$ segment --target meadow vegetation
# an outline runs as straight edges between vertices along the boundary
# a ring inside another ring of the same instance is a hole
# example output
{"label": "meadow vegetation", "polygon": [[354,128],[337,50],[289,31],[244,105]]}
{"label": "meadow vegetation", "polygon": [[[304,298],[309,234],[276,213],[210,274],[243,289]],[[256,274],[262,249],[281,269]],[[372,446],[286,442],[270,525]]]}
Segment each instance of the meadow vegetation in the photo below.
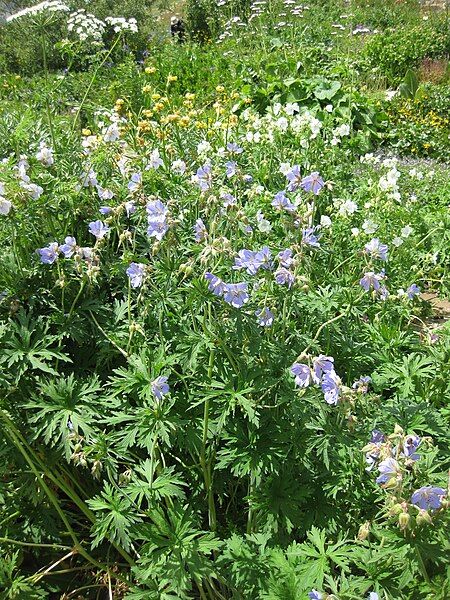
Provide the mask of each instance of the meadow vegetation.
{"label": "meadow vegetation", "polygon": [[[449,480],[450,366],[450,220],[449,21],[445,4],[429,6],[413,0],[315,0],[304,6],[293,0],[191,0],[181,5],[136,1],[50,2],[16,2],[0,35],[0,599],[255,600],[447,600],[450,596]],[[173,11],[183,15],[188,31],[182,43],[170,37],[167,24]]]}

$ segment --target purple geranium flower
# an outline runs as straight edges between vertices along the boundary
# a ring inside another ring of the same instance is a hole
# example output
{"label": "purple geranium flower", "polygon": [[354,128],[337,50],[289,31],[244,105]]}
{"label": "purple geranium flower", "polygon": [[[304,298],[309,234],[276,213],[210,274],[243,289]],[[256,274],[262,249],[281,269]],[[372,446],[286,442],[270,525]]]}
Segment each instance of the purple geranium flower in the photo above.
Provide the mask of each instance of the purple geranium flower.
{"label": "purple geranium flower", "polygon": [[292,250],[290,249],[286,249],[278,253],[277,258],[281,266],[287,269],[290,268],[293,262],[292,254]]}
{"label": "purple geranium flower", "polygon": [[236,169],[237,165],[236,162],[232,161],[228,161],[225,166],[226,168],[226,174],[228,178],[229,178],[233,177],[236,173]]}
{"label": "purple geranium flower", "polygon": [[41,262],[44,264],[53,264],[57,260],[58,256],[58,242],[52,242],[47,247],[41,248],[36,251],[39,254]]}
{"label": "purple geranium flower", "polygon": [[424,486],[412,493],[411,503],[423,510],[431,510],[432,512],[440,509],[442,505],[442,501],[446,494],[446,490],[440,487]]}
{"label": "purple geranium flower", "polygon": [[357,390],[358,392],[363,393],[367,393],[369,384],[372,381],[370,376],[362,376],[352,384],[352,388]]}
{"label": "purple geranium flower", "polygon": [[291,373],[295,375],[294,381],[297,386],[301,388],[305,388],[309,386],[312,382],[312,373],[311,369],[308,365],[301,363],[294,363],[291,368]]}
{"label": "purple geranium flower", "polygon": [[127,215],[127,217],[128,217],[136,212],[136,208],[134,202],[130,201],[129,201],[124,204]]}
{"label": "purple geranium flower", "polygon": [[407,435],[404,441],[403,448],[403,455],[411,460],[416,461],[420,459],[420,455],[415,453],[417,449],[421,443],[421,438],[416,435]]}
{"label": "purple geranium flower", "polygon": [[308,593],[308,597],[312,600],[322,600],[323,597],[322,593],[314,589],[312,589],[311,592]]}
{"label": "purple geranium flower", "polygon": [[142,285],[146,267],[145,264],[132,262],[128,268],[127,267],[126,273],[130,280],[131,286],[136,289]]}
{"label": "purple geranium flower", "polygon": [[238,252],[238,256],[235,259],[235,263],[233,269],[239,270],[246,269],[246,272],[251,275],[255,275],[262,266],[262,257],[259,252],[254,251],[246,249],[243,249]]}
{"label": "purple geranium flower", "polygon": [[285,210],[288,212],[295,212],[296,208],[289,199],[286,195],[284,191],[279,191],[274,197],[272,202],[272,206],[276,208],[281,210]]}
{"label": "purple geranium flower", "polygon": [[60,252],[63,254],[65,258],[71,258],[75,251],[76,245],[76,240],[75,238],[71,236],[67,236],[65,239],[65,243],[59,247]]}
{"label": "purple geranium flower", "polygon": [[368,465],[365,469],[369,472],[373,467],[378,459],[381,447],[381,444],[385,441],[385,437],[384,433],[378,430],[372,430],[371,435],[370,444],[372,445],[371,449],[366,453],[366,461]]}
{"label": "purple geranium flower", "polygon": [[139,172],[135,172],[137,173],[133,173],[127,187],[130,192],[135,192],[141,187],[142,183],[142,174]]}
{"label": "purple geranium flower", "polygon": [[301,180],[300,165],[294,165],[286,174],[286,178],[289,183],[286,189],[290,192],[296,191],[300,186],[302,179]]}
{"label": "purple geranium flower", "polygon": [[263,307],[265,308],[256,311],[255,314],[258,320],[257,319],[258,325],[259,325],[263,327],[270,327],[273,323],[274,316],[270,309],[266,307]]}
{"label": "purple geranium flower", "polygon": [[167,376],[158,376],[151,384],[151,388],[153,394],[157,400],[162,400],[163,396],[169,393],[170,389],[168,383],[167,384],[168,378]]}
{"label": "purple geranium flower", "polygon": [[244,282],[245,283],[227,284],[225,286],[224,295],[224,299],[227,303],[236,308],[240,308],[249,301],[248,288],[248,284]]}
{"label": "purple geranium flower", "polygon": [[372,430],[371,434],[371,438],[370,442],[374,444],[380,444],[384,442],[385,440],[385,434],[379,430],[374,429],[376,430]]}
{"label": "purple geranium flower", "polygon": [[243,179],[244,183],[249,184],[253,182],[253,178],[252,175],[248,174],[245,174],[243,177]]}
{"label": "purple geranium flower", "polygon": [[227,192],[223,192],[220,196],[223,201],[223,208],[227,208],[236,204],[236,199],[232,194]]}
{"label": "purple geranium flower", "polygon": [[416,295],[420,294],[420,289],[416,284],[412,284],[407,290],[407,294],[409,299],[412,300]]}
{"label": "purple geranium flower", "polygon": [[273,265],[272,264],[272,257],[270,249],[266,246],[264,246],[257,254],[258,258],[261,262],[261,267],[264,269],[271,270]]}
{"label": "purple geranium flower", "polygon": [[107,215],[111,213],[112,209],[111,207],[107,206],[101,206],[99,210],[99,212],[103,215]]}
{"label": "purple geranium flower", "polygon": [[218,296],[222,296],[225,291],[225,284],[220,278],[209,272],[205,272],[205,278],[208,282],[208,288],[214,295]]}
{"label": "purple geranium flower", "polygon": [[301,180],[301,186],[305,192],[311,192],[317,196],[324,185],[324,181],[320,176],[318,172],[314,172],[309,175],[305,177]]}
{"label": "purple geranium flower", "polygon": [[207,232],[206,227],[201,218],[197,219],[195,224],[193,227],[195,235],[195,241],[197,242],[201,242],[205,240],[207,236]]}
{"label": "purple geranium flower", "polygon": [[148,220],[153,222],[160,221],[164,221],[166,218],[168,213],[168,209],[161,200],[158,199],[147,202],[146,209],[148,216]]}
{"label": "purple geranium flower", "polygon": [[201,190],[202,191],[206,191],[211,188],[212,182],[211,165],[205,163],[204,165],[198,168],[196,173],[197,179],[198,184]]}
{"label": "purple geranium flower", "polygon": [[160,242],[169,228],[168,225],[165,221],[150,221],[150,219],[148,223],[147,234],[150,237],[155,237]]}
{"label": "purple geranium flower", "polygon": [[378,467],[380,474],[376,479],[376,483],[383,486],[389,484],[392,480],[396,480],[401,478],[401,474],[400,467],[398,463],[395,459],[391,458],[387,458],[380,463]]}
{"label": "purple geranium flower", "polygon": [[334,372],[334,359],[335,358],[323,355],[319,355],[319,356],[313,359],[313,379],[315,383],[320,383],[321,380],[324,374],[329,374]]}
{"label": "purple geranium flower", "polygon": [[293,273],[287,269],[281,266],[274,274],[276,283],[280,285],[287,285],[288,288],[291,288],[295,281],[295,277]]}
{"label": "purple geranium flower", "polygon": [[337,375],[334,371],[324,373],[321,384],[321,388],[324,394],[324,398],[327,403],[336,405],[338,403],[340,395],[340,381]]}
{"label": "purple geranium flower", "polygon": [[302,231],[302,242],[313,247],[320,247],[319,238],[319,236],[315,234],[316,228],[317,227],[309,227],[311,228],[307,228]]}
{"label": "purple geranium flower", "polygon": [[367,293],[372,289],[376,291],[380,290],[380,281],[384,279],[384,274],[380,273],[381,274],[376,274],[373,272],[367,272],[360,281],[360,284]]}
{"label": "purple geranium flower", "polygon": [[372,258],[376,259],[380,259],[384,261],[387,261],[388,246],[386,244],[382,244],[378,238],[373,238],[370,242],[365,245],[365,252]]}
{"label": "purple geranium flower", "polygon": [[97,221],[90,222],[89,225],[89,232],[97,238],[97,240],[101,240],[108,232],[109,231],[109,227],[101,221],[99,220],[95,220]]}
{"label": "purple geranium flower", "polygon": [[229,142],[227,145],[227,150],[231,153],[237,154],[241,154],[243,152],[243,148],[238,145],[237,143],[233,142]]}

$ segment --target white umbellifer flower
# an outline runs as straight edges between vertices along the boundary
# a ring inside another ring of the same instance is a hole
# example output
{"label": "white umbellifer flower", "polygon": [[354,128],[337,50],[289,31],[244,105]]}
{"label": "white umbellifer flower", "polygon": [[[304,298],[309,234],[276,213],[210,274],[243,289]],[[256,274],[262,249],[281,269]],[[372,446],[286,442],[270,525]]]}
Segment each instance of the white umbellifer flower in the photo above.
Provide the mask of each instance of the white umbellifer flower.
{"label": "white umbellifer flower", "polygon": [[357,237],[358,236],[360,232],[359,228],[355,227],[351,229],[351,232],[354,237]]}
{"label": "white umbellifer flower", "polygon": [[8,215],[12,207],[12,203],[6,199],[0,196],[0,215],[4,216]]}
{"label": "white umbellifer flower", "polygon": [[400,237],[396,237],[392,240],[392,244],[396,247],[397,247],[401,246],[404,242],[404,240]]}
{"label": "white umbellifer flower", "polygon": [[135,18],[126,19],[122,17],[106,17],[105,21],[108,25],[113,26],[114,32],[118,33],[124,31],[130,31],[137,34],[138,30],[137,22]]}
{"label": "white umbellifer flower", "polygon": [[40,148],[36,155],[36,159],[40,162],[45,166],[50,166],[54,164],[53,150],[47,146],[45,142],[41,140],[40,144]]}
{"label": "white umbellifer flower", "polygon": [[331,104],[329,104],[325,106],[325,111],[328,111],[326,112],[331,113],[333,110],[333,105]]}
{"label": "white umbellifer flower", "polygon": [[320,221],[320,225],[324,228],[328,228],[332,225],[332,221],[330,217],[327,215],[322,215]]}
{"label": "white umbellifer flower", "polygon": [[105,23],[91,14],[86,12],[83,8],[79,10],[71,13],[67,23],[68,31],[73,33],[78,37],[80,41],[87,41],[87,40],[98,43],[102,43],[102,37],[105,31]]}
{"label": "white umbellifer flower", "polygon": [[11,15],[6,18],[6,22],[10,22],[23,17],[31,16],[31,17],[44,12],[67,12],[71,9],[62,2],[58,0],[46,0],[36,5],[26,8],[15,13]]}

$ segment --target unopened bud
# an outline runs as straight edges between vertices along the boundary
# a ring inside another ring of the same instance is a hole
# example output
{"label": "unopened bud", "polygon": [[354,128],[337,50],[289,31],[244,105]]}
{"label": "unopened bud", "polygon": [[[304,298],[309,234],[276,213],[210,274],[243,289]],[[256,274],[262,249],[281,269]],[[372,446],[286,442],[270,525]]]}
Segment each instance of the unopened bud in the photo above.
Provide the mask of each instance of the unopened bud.
{"label": "unopened bud", "polygon": [[422,525],[427,524],[431,524],[432,522],[432,518],[429,512],[425,510],[420,510],[419,513],[416,518],[417,525],[421,526]]}
{"label": "unopened bud", "polygon": [[358,532],[357,537],[358,540],[363,541],[367,539],[369,535],[370,531],[370,523],[371,522],[367,521],[361,525]]}
{"label": "unopened bud", "polygon": [[408,527],[411,518],[409,514],[405,512],[403,512],[399,514],[398,519],[399,525],[402,530],[406,529]]}

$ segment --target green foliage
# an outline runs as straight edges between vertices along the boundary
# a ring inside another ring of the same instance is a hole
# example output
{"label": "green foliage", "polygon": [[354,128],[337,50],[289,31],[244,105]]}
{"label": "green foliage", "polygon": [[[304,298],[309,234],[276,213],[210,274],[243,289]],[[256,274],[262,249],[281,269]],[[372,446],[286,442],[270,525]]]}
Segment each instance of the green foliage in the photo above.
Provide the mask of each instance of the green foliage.
{"label": "green foliage", "polygon": [[[303,11],[278,1],[265,4],[258,17],[249,2],[187,2],[188,41],[177,43],[166,34],[167,13],[155,24],[155,4],[96,0],[88,8],[102,18],[112,14],[139,19],[139,36],[105,37],[106,47],[91,48],[66,37],[56,20],[44,35],[50,68],[30,77],[40,66],[42,40],[25,24],[0,29],[5,73],[0,88],[0,345],[0,598],[113,597],[140,600],[306,600],[313,588],[331,600],[359,600],[374,592],[383,600],[448,599],[450,330],[448,320],[450,233],[448,170],[445,164],[405,160],[385,155],[387,150],[444,158],[448,153],[448,86],[422,83],[419,61],[425,56],[444,56],[448,37],[441,12],[424,21],[416,0],[362,2],[315,2]],[[245,250],[256,252],[257,271],[239,263]],[[393,99],[381,101],[380,82],[399,87]],[[292,365],[302,366],[307,382],[294,381]],[[232,285],[238,282],[248,286],[244,300]],[[422,488],[429,491],[419,502],[411,496]],[[321,189],[308,191],[309,174]],[[30,38],[12,48],[12,36]],[[374,284],[366,292],[364,279],[376,276]],[[265,309],[270,310],[274,320],[260,321]],[[108,230],[95,237],[99,219]],[[368,26],[369,33],[353,33],[358,25]],[[428,497],[439,507],[421,508]],[[384,258],[377,241],[388,246]],[[51,71],[67,65],[65,75]]]}

